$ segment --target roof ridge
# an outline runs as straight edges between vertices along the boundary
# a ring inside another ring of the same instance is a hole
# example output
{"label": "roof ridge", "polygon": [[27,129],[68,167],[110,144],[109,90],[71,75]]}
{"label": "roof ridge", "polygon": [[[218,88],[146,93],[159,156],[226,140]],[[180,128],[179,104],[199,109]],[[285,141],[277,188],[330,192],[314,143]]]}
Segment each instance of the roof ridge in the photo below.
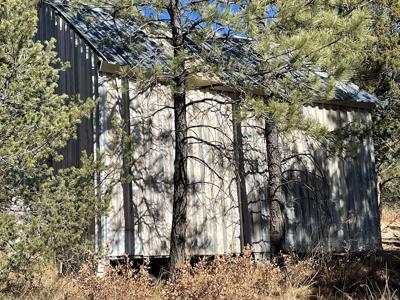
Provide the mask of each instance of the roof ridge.
{"label": "roof ridge", "polygon": [[69,5],[62,3],[54,3],[54,1],[49,0],[45,0],[44,3],[50,6],[63,17],[64,21],[68,23],[74,31],[76,31],[80,37],[81,38],[91,47],[93,51],[97,53],[101,58],[102,59],[108,62],[109,62],[105,55],[86,37],[84,33],[83,33],[75,26],[72,23],[69,19],[67,15],[56,6],[59,5],[70,7]]}

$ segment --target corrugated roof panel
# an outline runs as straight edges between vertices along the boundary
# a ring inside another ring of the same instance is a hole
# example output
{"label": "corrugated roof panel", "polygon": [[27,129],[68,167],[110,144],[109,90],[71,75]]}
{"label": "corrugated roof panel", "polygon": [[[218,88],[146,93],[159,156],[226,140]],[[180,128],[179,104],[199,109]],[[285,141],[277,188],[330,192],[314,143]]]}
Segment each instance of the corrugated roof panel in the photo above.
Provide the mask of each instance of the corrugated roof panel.
{"label": "corrugated roof panel", "polygon": [[71,8],[67,5],[63,4],[48,3],[55,9],[88,41],[88,43],[98,51],[104,59],[111,63],[121,65],[136,65],[139,63],[144,67],[153,65],[158,62],[165,65],[168,60],[167,56],[161,52],[159,48],[155,42],[144,37],[144,32],[137,27],[132,21],[123,20],[114,18],[104,10],[100,8],[90,8],[83,6],[76,12],[72,12]]}
{"label": "corrugated roof panel", "polygon": [[[94,8],[85,6],[81,6],[77,12],[72,12],[70,5],[55,3],[49,0],[48,3],[66,19],[98,53],[101,57],[111,63],[123,66],[125,65],[138,66],[146,68],[159,64],[169,70],[168,57],[163,46],[159,43],[145,35],[144,31],[139,28],[132,20],[113,18],[106,10],[99,7]],[[258,84],[260,79],[244,75],[243,71],[252,67],[256,68],[258,63],[258,59],[252,48],[247,45],[242,45],[241,40],[233,41],[230,39],[222,39],[211,42],[224,49],[224,55],[228,59],[234,59],[240,62],[240,66],[236,73],[235,78],[247,83]],[[362,90],[356,85],[351,83],[339,82],[336,87],[335,96],[336,100],[341,100],[384,105],[385,103],[367,92]],[[214,46],[210,43],[206,43],[200,46],[187,40],[190,49],[195,53],[199,53],[202,51],[210,51]],[[322,78],[327,78],[324,72],[314,72]],[[296,75],[300,78],[305,76],[302,72],[296,71]],[[226,79],[231,76],[225,74]]]}

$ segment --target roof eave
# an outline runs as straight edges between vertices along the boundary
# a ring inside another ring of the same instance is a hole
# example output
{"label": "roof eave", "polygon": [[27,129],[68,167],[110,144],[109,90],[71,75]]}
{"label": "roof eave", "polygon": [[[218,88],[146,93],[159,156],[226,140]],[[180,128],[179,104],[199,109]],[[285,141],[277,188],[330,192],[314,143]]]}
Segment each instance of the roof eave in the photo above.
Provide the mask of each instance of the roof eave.
{"label": "roof eave", "polygon": [[[191,78],[190,82],[193,87],[225,92],[230,93],[234,93],[235,89],[226,85],[224,85],[217,81],[198,76]],[[373,109],[378,105],[370,102],[362,102],[354,100],[350,98],[346,100],[339,99],[325,100],[318,100],[313,102],[316,104],[328,104],[348,107],[359,108]],[[105,75],[116,75],[121,74],[122,68],[120,65],[107,62],[106,60],[101,60],[99,67],[99,72]],[[260,89],[255,89],[251,91],[256,95],[264,95],[263,91]]]}

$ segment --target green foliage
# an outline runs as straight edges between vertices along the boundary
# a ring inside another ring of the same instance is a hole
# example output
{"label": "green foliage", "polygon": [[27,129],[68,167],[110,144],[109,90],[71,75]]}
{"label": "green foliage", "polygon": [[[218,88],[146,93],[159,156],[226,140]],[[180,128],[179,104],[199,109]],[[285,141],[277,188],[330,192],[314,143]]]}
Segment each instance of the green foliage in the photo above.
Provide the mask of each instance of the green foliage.
{"label": "green foliage", "polygon": [[[237,2],[215,1],[185,1],[151,0],[142,1],[136,0],[75,0],[70,1],[78,11],[80,5],[99,6],[108,10],[114,18],[132,19],[142,31],[138,32],[126,32],[118,38],[123,38],[127,51],[139,52],[142,50],[141,39],[138,40],[138,36],[144,36],[148,40],[154,41],[162,50],[162,54],[168,56],[166,62],[160,62],[156,56],[152,64],[124,66],[123,71],[124,76],[129,77],[142,85],[144,90],[149,89],[149,84],[163,83],[172,88],[176,85],[173,78],[184,68],[184,76],[186,80],[197,75],[204,76],[211,76],[219,73],[231,66],[220,63],[225,50],[221,44],[214,42],[229,32],[228,40],[232,38],[232,34],[239,30],[242,22],[240,14],[236,13]],[[174,47],[174,36],[183,36],[183,47]],[[171,21],[175,15],[179,17],[177,27],[179,32],[175,32],[174,25]],[[192,49],[200,45],[199,49],[209,43],[213,44],[195,53]],[[191,88],[190,80],[184,83],[187,88]],[[100,20],[91,20],[95,22]]]}
{"label": "green foliage", "polygon": [[105,211],[107,200],[99,201],[95,193],[95,172],[103,167],[91,157],[83,156],[81,169],[71,168],[58,171],[51,167],[53,161],[60,161],[59,149],[66,145],[67,141],[76,136],[76,128],[82,118],[89,116],[95,105],[93,100],[81,100],[77,97],[68,98],[56,94],[58,73],[68,66],[60,62],[54,50],[55,40],[50,41],[44,45],[33,41],[37,22],[37,1],[4,0],[0,5],[0,165],[0,281],[4,289],[3,283],[25,283],[48,262],[63,261],[67,263],[85,247],[87,241],[83,238],[95,217]]}
{"label": "green foliage", "polygon": [[[302,111],[302,107],[315,101],[328,100],[334,98],[335,86],[338,81],[348,81],[358,68],[365,58],[364,47],[375,39],[370,31],[369,11],[365,1],[302,1],[298,0],[282,1],[273,1],[264,0],[252,2],[247,8],[247,12],[252,15],[244,26],[248,36],[254,40],[254,46],[261,58],[256,74],[267,99],[258,100],[268,102],[263,113],[267,118],[272,118],[281,129],[281,133],[291,132],[296,126],[298,130],[307,131],[307,122],[310,126],[309,129],[315,133],[315,122],[305,121]],[[265,22],[265,11],[270,11],[269,16]],[[259,110],[259,104],[252,107]],[[321,135],[325,132],[321,127]]]}
{"label": "green foliage", "polygon": [[[147,89],[150,85],[161,82],[172,87],[176,83],[172,80],[183,66],[186,80],[198,75],[223,81],[243,96],[243,110],[249,110],[259,116],[264,115],[274,119],[282,129],[287,128],[289,132],[305,118],[300,111],[303,106],[318,100],[328,100],[334,98],[336,82],[349,80],[360,67],[366,58],[365,47],[376,40],[370,29],[371,25],[370,11],[368,1],[350,0],[311,1],[295,0],[260,0],[248,2],[238,1],[227,2],[221,1],[187,1],[151,0],[143,1],[121,0],[76,0],[71,2],[77,5],[84,4],[107,7],[115,17],[132,18],[145,32],[148,38],[153,39],[162,46],[164,53],[169,55],[168,66],[163,66],[155,60],[153,67],[133,66],[123,68],[124,75],[133,78]],[[259,56],[258,65],[244,66],[242,59],[227,54],[230,50],[223,41],[238,41],[239,35],[242,47]],[[183,45],[174,51],[172,20],[174,13],[179,15],[178,28],[183,37],[187,37],[198,46],[206,45],[207,51],[192,52],[193,45],[184,40]],[[254,88],[261,91],[271,103],[264,104],[265,99],[253,95]],[[136,49],[134,37],[128,47]],[[248,84],[243,81],[244,74],[250,79]],[[306,130],[305,124],[297,126],[301,130]],[[315,131],[315,123],[309,129]],[[188,80],[186,87],[191,87]],[[133,37],[139,33],[132,33]]]}
{"label": "green foliage", "polygon": [[400,29],[399,25],[400,15],[400,2],[396,0],[374,0],[370,6],[373,23],[372,24],[373,33],[375,37],[375,42],[367,45],[366,50],[367,56],[364,63],[356,79],[361,86],[378,96],[382,100],[387,102],[386,106],[376,108],[374,116],[374,132],[375,152],[378,174],[381,180],[382,203],[390,205],[400,205],[400,121]]}

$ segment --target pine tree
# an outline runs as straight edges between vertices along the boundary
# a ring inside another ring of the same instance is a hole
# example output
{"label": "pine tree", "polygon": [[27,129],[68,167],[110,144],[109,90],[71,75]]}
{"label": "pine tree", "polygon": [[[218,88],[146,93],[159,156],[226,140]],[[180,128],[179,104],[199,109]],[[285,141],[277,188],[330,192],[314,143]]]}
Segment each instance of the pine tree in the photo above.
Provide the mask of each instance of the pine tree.
{"label": "pine tree", "polygon": [[328,139],[331,134],[323,127],[302,114],[302,106],[312,104],[314,100],[332,99],[337,82],[349,80],[365,58],[363,48],[372,38],[368,28],[369,11],[366,1],[304,1],[300,0],[270,1],[251,1],[244,9],[246,20],[244,32],[252,41],[253,47],[259,58],[257,66],[248,69],[247,73],[261,82],[259,86],[265,96],[259,98],[246,94],[241,109],[254,112],[257,116],[265,118],[265,134],[267,153],[269,179],[268,184],[268,197],[270,202],[271,230],[271,250],[276,253],[281,250],[284,239],[284,201],[282,195],[282,167],[279,138],[296,130],[301,131],[318,140]]}
{"label": "pine tree", "polygon": [[386,101],[386,105],[382,106],[375,110],[373,126],[377,172],[380,178],[379,182],[381,201],[384,204],[398,206],[400,201],[399,195],[400,169],[400,142],[400,64],[400,2],[388,0],[376,0],[371,3],[370,7],[372,19],[372,26],[375,42],[367,45],[366,50],[367,55],[364,64],[355,78],[360,85],[367,90],[373,93],[382,100]]}
{"label": "pine tree", "polygon": [[81,118],[89,115],[94,107],[94,101],[56,94],[59,73],[67,66],[58,59],[54,50],[55,40],[44,44],[34,41],[37,22],[37,1],[4,0],[0,6],[0,182],[0,281],[23,283],[44,266],[55,261],[63,261],[70,265],[76,263],[85,245],[83,237],[94,218],[105,210],[106,202],[99,201],[94,192],[94,176],[97,168],[102,167],[87,156],[83,156],[83,167],[79,169],[71,168],[56,171],[52,166],[52,161],[62,160],[59,150],[66,145],[68,140],[75,137],[77,127]]}

